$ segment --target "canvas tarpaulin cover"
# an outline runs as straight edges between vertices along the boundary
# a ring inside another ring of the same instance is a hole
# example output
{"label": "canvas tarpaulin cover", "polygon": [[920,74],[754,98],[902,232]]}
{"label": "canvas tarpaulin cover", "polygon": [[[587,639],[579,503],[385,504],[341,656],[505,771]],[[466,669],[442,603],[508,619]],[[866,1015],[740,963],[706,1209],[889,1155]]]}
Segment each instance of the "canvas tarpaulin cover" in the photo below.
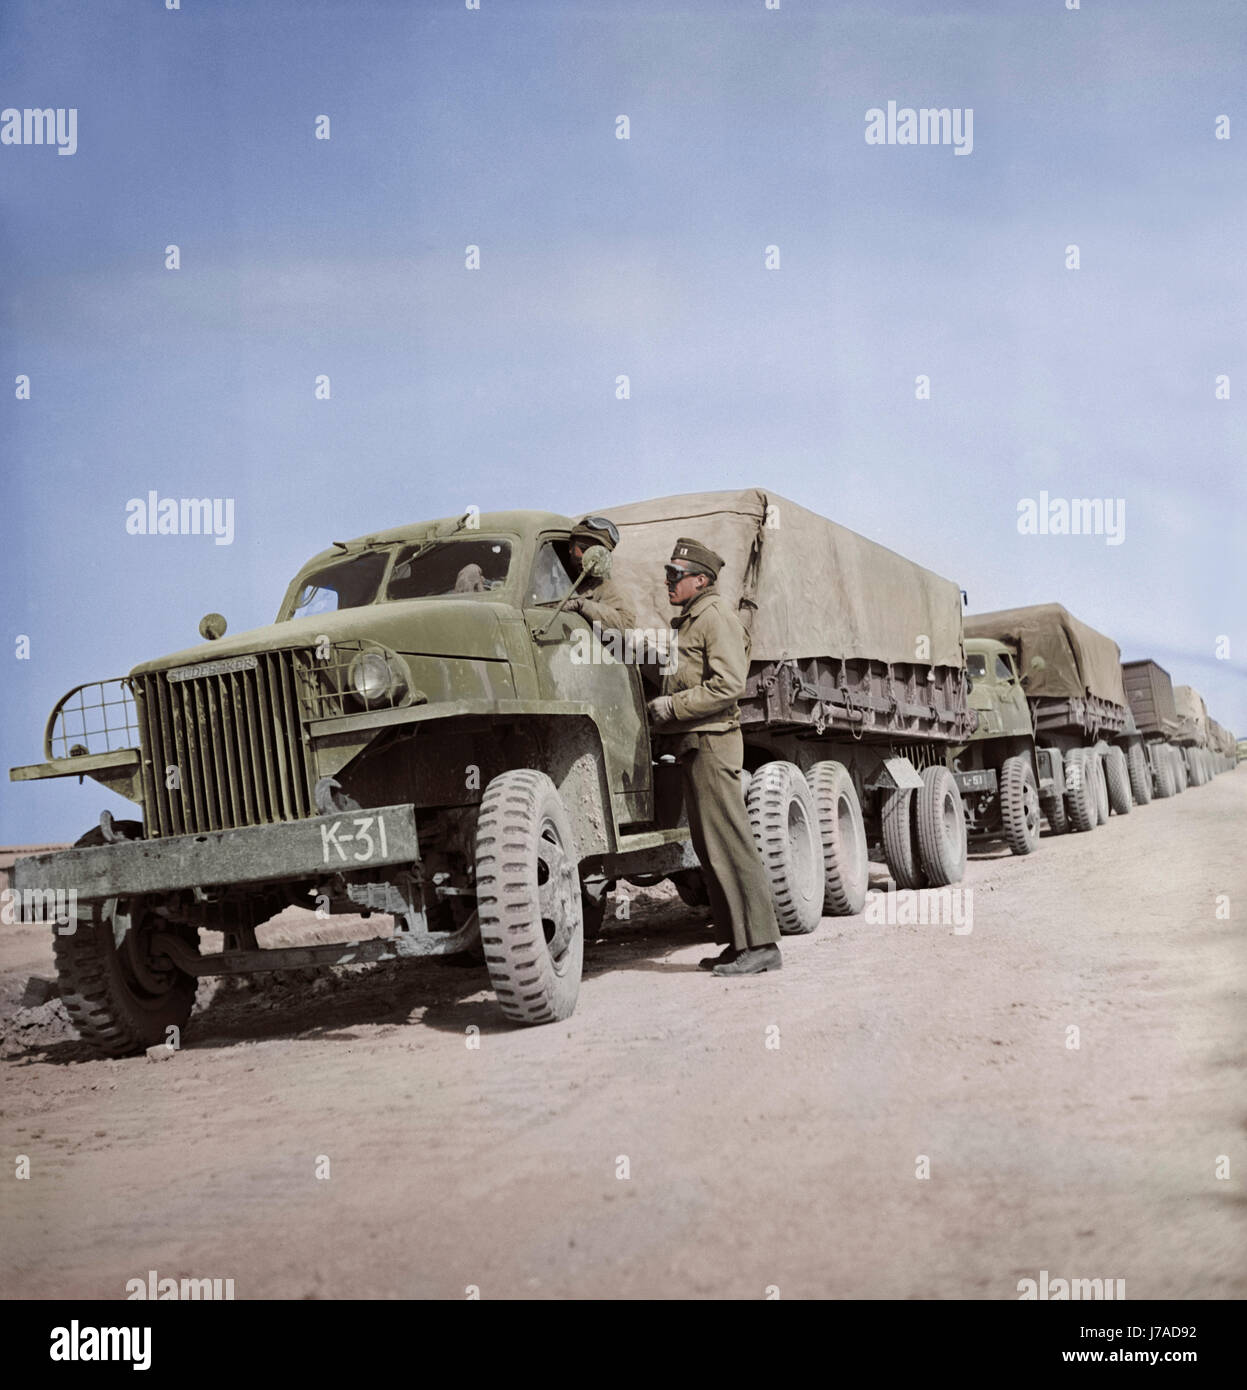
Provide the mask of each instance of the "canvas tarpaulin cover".
{"label": "canvas tarpaulin cover", "polygon": [[1208,722],[1205,703],[1201,695],[1190,686],[1177,686],[1173,688],[1178,717],[1192,721],[1197,739],[1201,744],[1208,741]]}
{"label": "canvas tarpaulin cover", "polygon": [[959,587],[878,544],[768,491],[750,489],[732,492],[698,493],[600,509],[619,527],[621,538],[613,558],[613,574],[636,598],[639,629],[667,629],[675,612],[667,601],[663,568],[678,537],[692,537],[725,558],[718,586],[751,631],[753,661],[824,657],[963,667],[961,598]]}
{"label": "canvas tarpaulin cover", "polygon": [[[1030,676],[1026,688],[1027,696],[1066,699],[1092,696],[1125,707],[1127,703],[1122,677],[1119,646],[1110,638],[1081,622],[1059,604],[1044,604],[966,616],[965,634],[974,637],[987,637],[1018,645],[1019,674]],[[1042,668],[1033,668],[1031,662],[1037,656],[1043,659]]]}

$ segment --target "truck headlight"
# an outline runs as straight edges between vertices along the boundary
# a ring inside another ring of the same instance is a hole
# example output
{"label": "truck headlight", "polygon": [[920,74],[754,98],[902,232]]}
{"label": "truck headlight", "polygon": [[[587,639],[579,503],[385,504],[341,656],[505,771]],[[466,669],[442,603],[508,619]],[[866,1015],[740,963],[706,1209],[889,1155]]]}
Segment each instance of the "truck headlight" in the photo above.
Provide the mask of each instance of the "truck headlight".
{"label": "truck headlight", "polygon": [[408,688],[407,673],[398,659],[378,651],[360,652],[352,661],[348,673],[349,684],[360,701],[367,706],[382,704],[397,705]]}

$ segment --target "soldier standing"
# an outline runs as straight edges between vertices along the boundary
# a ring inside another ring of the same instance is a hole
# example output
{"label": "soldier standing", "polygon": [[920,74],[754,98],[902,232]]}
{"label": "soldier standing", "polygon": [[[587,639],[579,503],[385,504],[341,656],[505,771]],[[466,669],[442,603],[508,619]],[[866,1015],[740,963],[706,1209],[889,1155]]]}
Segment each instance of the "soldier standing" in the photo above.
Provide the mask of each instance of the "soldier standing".
{"label": "soldier standing", "polygon": [[[592,624],[596,622],[602,630],[626,631],[636,627],[636,610],[626,590],[610,577],[588,576],[578,591],[565,605],[565,610],[578,612]],[[569,552],[578,573],[586,549],[600,544],[613,553],[619,539],[619,531],[609,519],[590,515],[575,525],[571,533]]]}
{"label": "soldier standing", "polygon": [[745,687],[748,668],[747,634],[716,587],[723,558],[693,539],[679,538],[665,571],[669,602],[682,611],[672,622],[678,636],[678,658],[674,670],[663,678],[663,693],[647,705],[660,733],[672,736],[673,750],[680,765],[691,837],[706,880],[717,938],[728,942],[720,955],[703,959],[699,964],[717,975],[747,975],[782,968],[778,926],[769,890],[744,805],[741,784],[744,751],[737,702]]}

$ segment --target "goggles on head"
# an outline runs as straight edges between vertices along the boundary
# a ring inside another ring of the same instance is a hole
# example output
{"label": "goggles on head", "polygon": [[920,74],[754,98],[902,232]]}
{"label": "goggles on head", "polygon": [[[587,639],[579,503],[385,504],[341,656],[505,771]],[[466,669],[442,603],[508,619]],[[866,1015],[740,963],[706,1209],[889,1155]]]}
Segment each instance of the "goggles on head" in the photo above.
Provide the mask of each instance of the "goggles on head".
{"label": "goggles on head", "polygon": [[613,546],[619,544],[620,534],[616,525],[608,519],[600,516],[589,516],[579,523],[576,530],[582,532],[588,531],[605,532],[609,537]]}

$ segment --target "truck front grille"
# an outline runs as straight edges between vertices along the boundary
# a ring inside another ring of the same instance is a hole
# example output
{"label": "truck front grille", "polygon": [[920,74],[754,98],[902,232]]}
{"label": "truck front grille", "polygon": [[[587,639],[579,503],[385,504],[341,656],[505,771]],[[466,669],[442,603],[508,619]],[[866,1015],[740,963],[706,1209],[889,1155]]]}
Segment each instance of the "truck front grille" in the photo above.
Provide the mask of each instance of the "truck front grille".
{"label": "truck front grille", "polygon": [[201,675],[195,667],[149,674],[132,679],[141,733],[147,836],[167,836],[293,820],[312,814],[312,768],[300,712],[299,681],[303,674],[294,665],[302,653],[280,651],[206,664]]}

